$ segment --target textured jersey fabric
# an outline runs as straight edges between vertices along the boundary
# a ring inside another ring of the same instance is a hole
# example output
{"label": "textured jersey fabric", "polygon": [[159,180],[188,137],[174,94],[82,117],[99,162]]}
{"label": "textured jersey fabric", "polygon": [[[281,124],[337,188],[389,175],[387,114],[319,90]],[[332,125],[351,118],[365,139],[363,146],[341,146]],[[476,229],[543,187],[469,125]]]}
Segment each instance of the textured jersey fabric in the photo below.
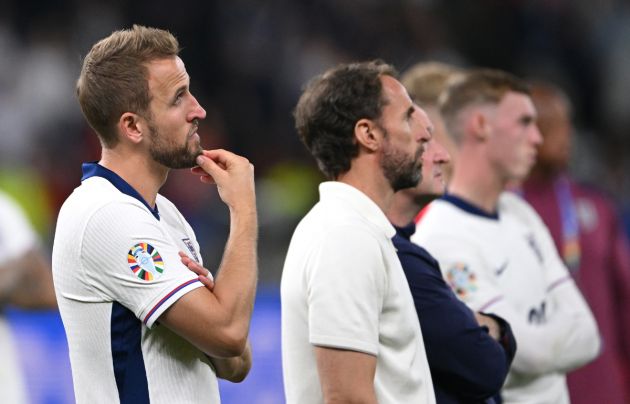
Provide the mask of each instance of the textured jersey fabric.
{"label": "textured jersey fabric", "polygon": [[114,173],[97,164],[84,164],[82,184],[71,194],[62,207],[58,218],[53,250],[53,275],[58,303],[68,340],[73,379],[77,403],[208,403],[219,403],[218,385],[215,374],[205,354],[158,322],[160,315],[183,295],[202,286],[197,277],[180,262],[178,251],[183,251],[196,259],[200,259],[199,247],[191,228],[172,203],[158,194],[155,208],[151,208],[133,188]]}
{"label": "textured jersey fabric", "polygon": [[423,248],[411,242],[410,237],[415,233],[415,222],[401,228],[396,227],[397,234],[392,239],[410,287],[421,326],[436,396],[436,403],[441,404],[451,404],[494,403],[504,382],[516,350],[516,343],[509,324],[495,315],[495,320],[500,324],[502,331],[500,340],[496,341],[489,335],[487,327],[480,327],[470,308],[457,298],[444,279],[437,261]]}

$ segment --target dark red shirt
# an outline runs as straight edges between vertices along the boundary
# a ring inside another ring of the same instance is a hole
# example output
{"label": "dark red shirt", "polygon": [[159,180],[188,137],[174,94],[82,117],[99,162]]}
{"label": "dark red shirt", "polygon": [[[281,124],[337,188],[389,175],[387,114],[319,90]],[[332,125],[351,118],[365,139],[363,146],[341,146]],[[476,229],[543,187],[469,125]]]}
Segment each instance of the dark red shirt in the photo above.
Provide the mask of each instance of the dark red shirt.
{"label": "dark red shirt", "polygon": [[[611,200],[604,193],[593,188],[578,184],[564,175],[551,180],[530,180],[523,186],[523,196],[537,211],[548,227],[561,255],[566,258],[567,265],[596,318],[603,342],[601,355],[591,363],[570,373],[567,378],[572,404],[609,403],[630,403],[630,245],[621,225],[621,220]],[[571,235],[571,222],[575,218],[577,223],[575,236]],[[577,239],[579,247],[576,252],[571,246],[571,238]]]}

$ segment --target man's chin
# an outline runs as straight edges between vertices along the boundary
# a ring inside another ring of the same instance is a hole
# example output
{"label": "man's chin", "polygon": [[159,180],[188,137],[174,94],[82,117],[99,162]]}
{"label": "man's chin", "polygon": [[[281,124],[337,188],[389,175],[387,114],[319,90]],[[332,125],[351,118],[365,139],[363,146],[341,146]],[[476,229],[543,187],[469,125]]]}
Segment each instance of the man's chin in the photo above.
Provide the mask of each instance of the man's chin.
{"label": "man's chin", "polygon": [[391,184],[395,193],[401,190],[413,188],[417,187],[420,183],[422,179],[421,174],[416,175],[418,176],[404,178],[400,178],[396,181]]}
{"label": "man's chin", "polygon": [[188,159],[177,162],[174,166],[169,168],[180,169],[189,169],[194,167],[197,166],[196,159],[197,155]]}
{"label": "man's chin", "polygon": [[203,151],[199,144],[195,149],[187,153],[185,158],[181,160],[174,162],[177,167],[171,167],[169,168],[184,169],[188,169],[197,166],[196,160],[198,156],[202,154]]}
{"label": "man's chin", "polygon": [[170,169],[188,169],[197,166],[196,158],[200,153],[195,154],[188,154],[185,156],[176,157],[172,156],[162,157],[161,155],[160,158],[155,158],[155,161],[166,167]]}

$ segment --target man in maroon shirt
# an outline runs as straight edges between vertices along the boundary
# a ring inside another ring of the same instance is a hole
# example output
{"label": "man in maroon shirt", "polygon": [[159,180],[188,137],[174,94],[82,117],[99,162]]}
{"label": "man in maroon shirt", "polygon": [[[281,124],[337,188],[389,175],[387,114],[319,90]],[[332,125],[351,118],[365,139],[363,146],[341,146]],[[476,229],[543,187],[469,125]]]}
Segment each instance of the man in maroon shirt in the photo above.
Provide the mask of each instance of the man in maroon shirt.
{"label": "man in maroon shirt", "polygon": [[594,188],[579,184],[572,180],[567,172],[572,131],[570,114],[571,106],[567,96],[559,89],[547,84],[539,83],[532,86],[532,98],[538,112],[538,125],[545,142],[540,146],[537,164],[523,188],[523,196],[538,212],[548,227],[560,253],[589,304],[598,323],[603,340],[602,353],[596,360],[567,376],[572,404],[611,403],[630,403],[630,287],[630,250],[629,243],[620,225],[621,221],[611,200],[604,194]]}

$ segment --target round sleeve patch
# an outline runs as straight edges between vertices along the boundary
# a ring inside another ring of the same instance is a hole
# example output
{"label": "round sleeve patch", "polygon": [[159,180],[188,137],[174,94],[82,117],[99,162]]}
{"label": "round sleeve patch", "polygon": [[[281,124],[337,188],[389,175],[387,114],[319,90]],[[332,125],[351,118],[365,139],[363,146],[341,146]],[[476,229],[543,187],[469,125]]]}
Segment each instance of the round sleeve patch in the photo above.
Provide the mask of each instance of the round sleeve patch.
{"label": "round sleeve patch", "polygon": [[164,263],[162,258],[158,251],[151,245],[147,243],[138,243],[129,250],[127,259],[131,270],[140,280],[150,281],[157,279],[163,274],[164,268]]}
{"label": "round sleeve patch", "polygon": [[446,275],[447,281],[460,299],[465,299],[469,297],[469,295],[477,290],[477,280],[475,274],[469,271],[468,266],[462,263],[456,263],[447,270]]}

